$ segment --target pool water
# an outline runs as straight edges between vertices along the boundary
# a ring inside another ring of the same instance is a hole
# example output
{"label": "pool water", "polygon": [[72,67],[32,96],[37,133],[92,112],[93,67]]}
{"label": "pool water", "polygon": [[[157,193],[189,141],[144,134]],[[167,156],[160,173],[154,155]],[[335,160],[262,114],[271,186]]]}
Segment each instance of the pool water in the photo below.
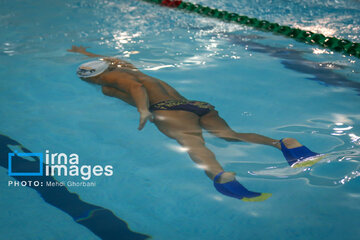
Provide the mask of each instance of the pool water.
{"label": "pool water", "polygon": [[[69,191],[78,194],[83,201],[108,209],[125,222],[132,231],[151,236],[154,240],[245,239],[345,239],[359,239],[360,233],[357,222],[360,215],[360,70],[359,59],[239,25],[219,21],[138,1],[63,0],[44,1],[2,0],[0,11],[0,117],[0,133],[14,139],[33,152],[78,153],[82,165],[112,165],[115,173],[110,177],[103,176],[95,177],[96,187],[68,187]],[[207,144],[225,169],[236,172],[239,181],[251,190],[272,193],[272,197],[263,202],[248,203],[219,194],[205,175],[189,158],[185,150],[162,134],[149,122],[142,131],[137,131],[138,115],[136,110],[117,99],[104,96],[97,86],[90,85],[78,79],[75,72],[78,65],[87,61],[86,57],[65,51],[73,45],[84,45],[96,53],[120,57],[131,62],[148,75],[164,80],[182,93],[186,98],[211,102],[234,130],[241,132],[254,132],[274,138],[295,137],[314,151],[327,154],[326,158],[312,167],[291,169],[280,152],[269,147],[244,143],[229,143],[204,133]],[[221,9],[359,42],[360,38],[360,2],[340,0],[332,1],[253,1],[235,0],[231,1],[191,1]],[[7,186],[11,179],[6,168],[0,167],[0,184],[0,239],[101,239],[63,211],[47,203],[37,192],[30,188]],[[56,176],[57,181],[74,180],[69,176]],[[120,235],[111,239],[123,239]]]}

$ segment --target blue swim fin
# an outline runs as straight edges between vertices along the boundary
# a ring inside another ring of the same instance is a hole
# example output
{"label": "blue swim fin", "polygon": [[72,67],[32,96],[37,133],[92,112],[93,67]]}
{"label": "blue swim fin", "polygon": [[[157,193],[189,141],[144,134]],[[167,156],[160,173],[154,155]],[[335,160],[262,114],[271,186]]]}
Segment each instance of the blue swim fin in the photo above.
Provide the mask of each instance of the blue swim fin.
{"label": "blue swim fin", "polygon": [[281,146],[281,150],[289,165],[294,168],[299,167],[303,167],[310,166],[321,160],[321,159],[325,157],[325,155],[316,153],[307,148],[307,147],[303,146],[290,149],[286,147],[283,141],[283,139],[280,140]]}
{"label": "blue swim fin", "polygon": [[248,190],[235,179],[235,180],[228,182],[224,183],[220,183],[216,182],[218,181],[220,177],[224,172],[221,172],[215,176],[214,181],[214,186],[216,190],[225,195],[231,197],[240,199],[244,201],[263,201],[270,197],[272,195],[269,193],[261,193],[253,192]]}

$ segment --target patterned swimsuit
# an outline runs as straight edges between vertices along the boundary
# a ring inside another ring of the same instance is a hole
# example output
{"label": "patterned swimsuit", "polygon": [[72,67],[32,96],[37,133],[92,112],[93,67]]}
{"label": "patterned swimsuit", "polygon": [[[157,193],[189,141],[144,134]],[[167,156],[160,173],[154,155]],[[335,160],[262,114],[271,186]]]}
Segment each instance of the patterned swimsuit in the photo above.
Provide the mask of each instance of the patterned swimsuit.
{"label": "patterned swimsuit", "polygon": [[184,100],[165,100],[167,101],[162,101],[151,105],[149,109],[151,112],[157,110],[181,110],[190,112],[194,113],[200,117],[203,116],[208,113],[215,107],[210,104],[205,102],[198,101]]}

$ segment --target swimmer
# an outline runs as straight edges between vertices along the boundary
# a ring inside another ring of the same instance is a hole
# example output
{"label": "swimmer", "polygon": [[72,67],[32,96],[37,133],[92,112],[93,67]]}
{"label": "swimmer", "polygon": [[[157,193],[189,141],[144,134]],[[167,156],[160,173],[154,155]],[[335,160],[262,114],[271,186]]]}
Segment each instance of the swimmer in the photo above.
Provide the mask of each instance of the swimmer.
{"label": "swimmer", "polygon": [[294,167],[301,166],[310,166],[320,160],[323,155],[315,153],[299,143],[296,139],[288,138],[277,140],[254,133],[240,133],[231,129],[225,120],[221,118],[213,105],[205,102],[194,100],[189,100],[183,96],[179,92],[163,81],[147,75],[138,70],[134,65],[121,59],[104,56],[88,52],[84,46],[73,46],[67,51],[83,54],[91,58],[98,58],[97,60],[86,63],[80,66],[77,71],[77,75],[83,80],[87,82],[100,85],[104,95],[117,98],[137,108],[140,116],[138,129],[142,130],[148,121],[153,122],[159,130],[168,137],[176,140],[180,145],[186,149],[191,159],[203,169],[208,177],[212,180],[215,188],[224,195],[247,201],[263,201],[270,197],[271,193],[263,193],[250,191],[237,181],[234,172],[225,171],[216,159],[215,155],[206,147],[202,132],[203,128],[218,137],[230,142],[246,142],[271,146],[282,151],[290,166]]}

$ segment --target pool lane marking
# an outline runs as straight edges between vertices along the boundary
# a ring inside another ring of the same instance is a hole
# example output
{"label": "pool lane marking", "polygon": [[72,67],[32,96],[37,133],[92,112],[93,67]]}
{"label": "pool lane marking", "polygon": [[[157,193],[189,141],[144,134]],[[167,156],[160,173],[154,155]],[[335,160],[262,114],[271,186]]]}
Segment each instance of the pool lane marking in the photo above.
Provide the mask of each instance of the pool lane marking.
{"label": "pool lane marking", "polygon": [[270,32],[292,38],[298,41],[310,44],[315,44],[333,51],[340,52],[360,58],[360,43],[353,42],[346,39],[339,39],[335,37],[327,37],[322,34],[281,25],[264,20],[260,20],[256,18],[251,18],[246,16],[219,10],[214,8],[206,7],[199,4],[195,4],[188,2],[177,0],[142,0],[148,2],[158,4],[165,7],[181,9],[202,15],[219,19],[228,22],[233,22],[256,28],[257,29]]}
{"label": "pool lane marking", "polygon": [[[126,222],[115,215],[111,210],[83,201],[78,194],[70,192],[65,186],[60,186],[59,182],[52,176],[10,176],[20,182],[23,181],[28,181],[51,182],[53,186],[47,188],[46,184],[37,186],[31,185],[27,185],[27,187],[31,188],[39,193],[39,194],[45,202],[55,207],[71,216],[75,222],[84,226],[100,238],[104,240],[112,240],[116,239],[127,240],[142,240],[149,239],[151,236],[130,230]],[[9,169],[8,163],[8,154],[12,152],[12,149],[8,146],[16,146],[25,153],[31,153],[31,151],[22,146],[20,143],[0,133],[0,166]],[[34,161],[26,159],[20,156],[16,156],[17,160],[13,163],[17,169],[34,169],[39,166],[39,157],[33,157]],[[20,209],[25,206],[18,206]]]}

